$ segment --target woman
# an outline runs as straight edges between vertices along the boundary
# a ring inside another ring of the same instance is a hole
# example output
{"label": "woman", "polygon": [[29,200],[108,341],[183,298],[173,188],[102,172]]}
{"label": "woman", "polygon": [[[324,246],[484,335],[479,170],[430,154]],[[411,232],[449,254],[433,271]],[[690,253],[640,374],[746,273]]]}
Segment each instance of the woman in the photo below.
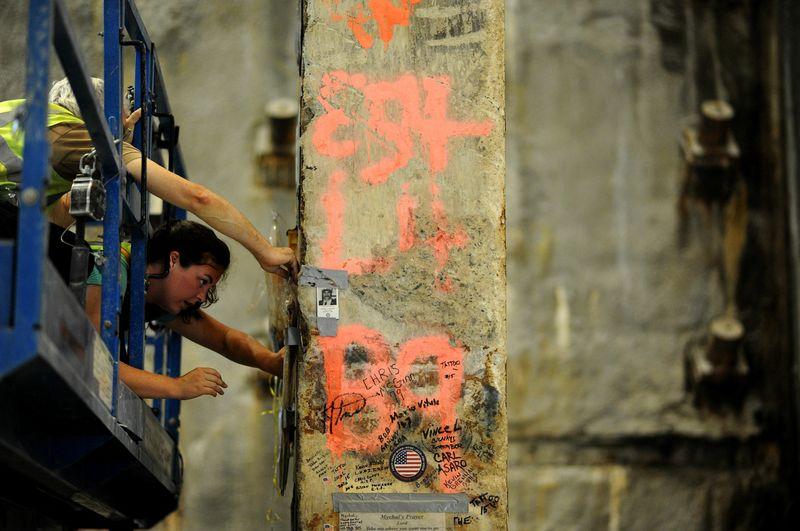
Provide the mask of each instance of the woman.
{"label": "woman", "polygon": [[[230,253],[226,244],[220,240],[212,230],[199,223],[188,221],[178,221],[163,225],[156,230],[148,242],[148,253],[145,317],[147,322],[155,321],[179,333],[183,336],[238,363],[257,368],[276,375],[282,374],[283,352],[275,353],[244,332],[231,328],[201,310],[217,301],[216,286],[225,275],[230,263]],[[218,371],[205,367],[197,368],[177,378],[156,374],[129,366],[124,352],[120,355],[119,375],[123,382],[142,398],[166,398],[189,399],[204,395],[216,396],[223,394],[226,385]],[[88,279],[86,311],[95,327],[100,331],[100,313],[102,276],[96,267]],[[129,294],[127,257],[122,252],[120,287]],[[130,325],[126,299],[120,321],[120,334],[127,331]]]}

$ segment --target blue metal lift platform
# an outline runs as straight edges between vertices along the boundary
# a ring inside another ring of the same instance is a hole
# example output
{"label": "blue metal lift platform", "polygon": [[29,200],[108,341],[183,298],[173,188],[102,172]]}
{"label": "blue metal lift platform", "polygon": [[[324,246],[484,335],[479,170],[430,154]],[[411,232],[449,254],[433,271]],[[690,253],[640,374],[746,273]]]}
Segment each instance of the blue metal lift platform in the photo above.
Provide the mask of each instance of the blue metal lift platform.
{"label": "blue metal lift platform", "polygon": [[0,496],[27,507],[33,507],[61,523],[84,527],[126,523],[139,527],[149,527],[176,508],[181,474],[176,444],[147,405],[120,381],[117,418],[111,414],[113,366],[111,355],[52,265],[45,267],[45,287],[42,308],[43,326],[36,335],[36,354],[20,365],[4,374],[0,382],[0,485]]}
{"label": "blue metal lift platform", "polygon": [[[61,0],[30,0],[25,112],[18,118],[25,133],[22,174],[19,186],[19,229],[16,240],[0,240],[0,529],[7,514],[22,514],[67,527],[116,528],[150,527],[176,509],[182,480],[182,460],[178,450],[179,400],[155,400],[152,409],[118,379],[120,294],[118,282],[104,282],[101,308],[102,334],[96,332],[78,301],[51,263],[45,250],[47,224],[42,200],[50,171],[46,126],[50,47],[54,46],[75,94],[94,145],[106,191],[106,215],[104,221],[104,278],[118,276],[120,227],[132,238],[130,330],[127,343],[131,365],[143,369],[145,337],[143,321],[145,249],[150,227],[148,219],[146,173],[140,185],[127,180],[115,138],[121,138],[122,45],[136,46],[136,105],[144,110],[134,134],[136,148],[157,161],[162,157],[150,144],[169,151],[169,168],[180,175],[185,175],[175,127],[155,50],[132,0],[104,0],[105,111],[97,103]],[[180,336],[168,331],[146,339],[155,348],[153,372],[180,375]],[[168,205],[165,215],[180,219],[186,213]]]}

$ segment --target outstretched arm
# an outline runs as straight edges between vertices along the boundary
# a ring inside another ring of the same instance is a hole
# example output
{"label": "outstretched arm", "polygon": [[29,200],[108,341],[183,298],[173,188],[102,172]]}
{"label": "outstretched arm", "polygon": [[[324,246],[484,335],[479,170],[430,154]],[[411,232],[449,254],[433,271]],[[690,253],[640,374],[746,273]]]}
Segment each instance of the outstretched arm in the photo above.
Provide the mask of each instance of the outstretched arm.
{"label": "outstretched arm", "polygon": [[[150,372],[133,367],[123,362],[119,362],[119,377],[125,384],[141,398],[171,398],[184,400],[204,395],[216,396],[224,394],[223,388],[227,387],[219,372],[212,368],[202,367],[196,368],[180,377],[175,378]],[[99,332],[100,328],[101,286],[91,285],[87,287],[86,312],[91,322]]]}
{"label": "outstretched arm", "polygon": [[[285,276],[295,271],[296,263],[293,251],[287,247],[273,247],[242,213],[224,198],[203,186],[185,179],[169,171],[153,161],[147,160],[148,190],[162,199],[196,215],[214,229],[237,241],[250,251],[265,271]],[[141,158],[126,163],[127,171],[138,182],[141,177]]]}
{"label": "outstretched arm", "polygon": [[157,374],[133,367],[120,361],[119,366],[119,377],[129,388],[141,398],[161,398],[185,400],[205,395],[215,396],[223,394],[227,384],[223,381],[219,372],[212,368],[202,367],[196,368],[178,378]]}
{"label": "outstretched arm", "polygon": [[192,319],[188,324],[179,319],[175,319],[167,324],[171,329],[176,331],[188,339],[217,352],[237,363],[248,366],[258,368],[273,375],[282,376],[283,351],[276,353],[267,348],[251,336],[239,330],[227,326],[201,310],[199,319]]}

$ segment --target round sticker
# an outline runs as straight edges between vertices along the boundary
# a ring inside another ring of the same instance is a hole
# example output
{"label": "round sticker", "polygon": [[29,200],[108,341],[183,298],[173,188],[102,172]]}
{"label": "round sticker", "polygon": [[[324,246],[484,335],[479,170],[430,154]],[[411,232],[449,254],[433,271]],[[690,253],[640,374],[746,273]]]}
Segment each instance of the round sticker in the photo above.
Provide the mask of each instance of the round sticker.
{"label": "round sticker", "polygon": [[416,480],[421,477],[425,470],[426,466],[426,458],[423,452],[415,446],[409,445],[402,445],[393,451],[389,462],[391,473],[398,479],[405,482],[411,482]]}

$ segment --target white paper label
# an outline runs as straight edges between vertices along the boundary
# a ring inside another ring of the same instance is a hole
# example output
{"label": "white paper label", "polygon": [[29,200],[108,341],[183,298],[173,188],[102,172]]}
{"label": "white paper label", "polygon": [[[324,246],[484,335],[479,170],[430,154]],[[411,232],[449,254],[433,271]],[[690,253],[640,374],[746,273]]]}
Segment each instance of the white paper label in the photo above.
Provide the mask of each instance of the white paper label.
{"label": "white paper label", "polygon": [[98,392],[99,396],[108,409],[111,410],[113,385],[113,362],[110,355],[106,350],[101,339],[95,338],[93,342],[93,373],[94,377],[98,383]]}
{"label": "white paper label", "polygon": [[339,319],[339,292],[338,288],[324,287],[326,288],[316,287],[317,305],[317,317]]}
{"label": "white paper label", "polygon": [[445,531],[445,513],[347,513],[339,513],[339,531],[393,531],[397,530],[408,531]]}

